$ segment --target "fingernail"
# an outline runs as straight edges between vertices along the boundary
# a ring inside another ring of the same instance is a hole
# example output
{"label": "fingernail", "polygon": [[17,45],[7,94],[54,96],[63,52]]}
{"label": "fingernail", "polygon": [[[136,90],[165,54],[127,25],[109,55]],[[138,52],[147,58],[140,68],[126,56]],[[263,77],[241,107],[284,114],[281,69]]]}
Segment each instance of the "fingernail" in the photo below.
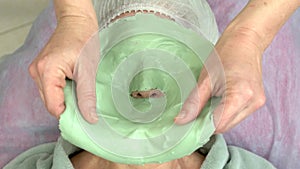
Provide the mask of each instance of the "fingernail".
{"label": "fingernail", "polygon": [[91,122],[92,123],[96,123],[98,120],[98,116],[96,112],[96,109],[94,108],[90,108],[89,115]]}
{"label": "fingernail", "polygon": [[89,122],[93,124],[97,122],[98,120],[98,118],[96,114],[95,113],[91,113],[90,116],[90,118]]}
{"label": "fingernail", "polygon": [[185,118],[187,113],[185,112],[187,111],[181,111],[176,117],[176,119],[181,119]]}

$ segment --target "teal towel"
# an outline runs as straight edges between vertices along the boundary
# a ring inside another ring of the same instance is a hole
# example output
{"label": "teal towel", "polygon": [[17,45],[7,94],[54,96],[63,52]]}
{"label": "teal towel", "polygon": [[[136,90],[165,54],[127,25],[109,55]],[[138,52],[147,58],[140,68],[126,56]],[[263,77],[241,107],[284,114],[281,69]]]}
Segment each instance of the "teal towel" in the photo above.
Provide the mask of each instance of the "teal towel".
{"label": "teal towel", "polygon": [[275,169],[275,167],[269,162],[261,157],[258,156],[250,152],[240,148],[232,146],[227,146],[227,145],[222,135],[216,135],[211,138],[210,142],[203,147],[202,150],[205,149],[209,152],[208,153],[201,167],[201,169]]}
{"label": "teal towel", "polygon": [[[222,135],[214,135],[211,139],[204,147],[198,150],[205,154],[207,154],[205,160],[202,165],[200,169],[274,169],[275,167],[270,163],[266,160],[252,153],[237,147],[229,146],[228,147]],[[60,137],[56,143],[50,143],[41,145],[28,150],[23,153],[17,157],[4,167],[4,169],[61,169],[59,168],[68,169],[73,169],[72,164],[68,156],[73,153],[80,150],[80,149],[66,141],[61,138]]]}
{"label": "teal towel", "polygon": [[78,148],[66,141],[61,138],[59,138],[57,142],[44,144],[38,146],[30,149],[24,152],[18,156],[3,168],[4,169],[74,169],[72,164],[68,156],[73,153],[80,150],[79,148]]}

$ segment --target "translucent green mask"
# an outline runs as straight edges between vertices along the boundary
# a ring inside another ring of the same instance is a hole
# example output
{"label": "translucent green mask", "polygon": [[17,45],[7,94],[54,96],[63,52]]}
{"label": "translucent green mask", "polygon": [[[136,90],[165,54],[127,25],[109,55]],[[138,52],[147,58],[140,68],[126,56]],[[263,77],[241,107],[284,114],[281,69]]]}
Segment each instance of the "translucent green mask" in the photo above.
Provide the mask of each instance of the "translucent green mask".
{"label": "translucent green mask", "polygon": [[[77,146],[105,159],[119,163],[135,164],[160,163],[183,157],[190,154],[207,142],[215,130],[211,111],[218,100],[212,99],[203,110],[198,118],[188,124],[181,126],[174,124],[174,118],[179,112],[185,100],[196,85],[203,63],[213,49],[213,45],[203,37],[179,25],[172,21],[148,14],[137,14],[136,16],[120,19],[100,32],[101,56],[101,61],[99,65],[96,80],[97,111],[99,118],[98,124],[90,124],[84,120],[79,112],[76,102],[72,94],[74,90],[70,81],[65,88],[65,99],[66,109],[60,119],[60,128],[62,137]],[[130,92],[142,90],[158,89],[164,93],[164,97],[138,99],[131,97]]]}

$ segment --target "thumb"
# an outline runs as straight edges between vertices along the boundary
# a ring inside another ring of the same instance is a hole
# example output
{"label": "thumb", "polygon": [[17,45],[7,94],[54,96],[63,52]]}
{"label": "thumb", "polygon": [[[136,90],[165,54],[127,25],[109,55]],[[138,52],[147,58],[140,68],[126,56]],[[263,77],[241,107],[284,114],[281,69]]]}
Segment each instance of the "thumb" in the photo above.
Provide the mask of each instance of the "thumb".
{"label": "thumb", "polygon": [[[95,78],[87,76],[88,77],[83,78],[79,78],[76,82],[76,85],[77,97],[79,109],[84,119],[91,123],[95,123],[98,121],[98,117],[96,111],[96,103]],[[87,75],[82,75],[85,76]]]}
{"label": "thumb", "polygon": [[96,33],[86,44],[82,51],[77,61],[74,71],[74,78],[76,82],[76,87],[77,97],[79,109],[84,119],[91,123],[97,123],[98,119],[96,108],[96,77],[97,69],[100,58],[100,49],[98,34]]}
{"label": "thumb", "polygon": [[[198,82],[198,85],[194,88],[189,96],[183,105],[183,106],[180,112],[175,118],[174,120],[176,124],[185,124],[193,120],[198,116],[205,105],[211,96],[211,86],[210,81],[209,79],[206,73],[200,73],[203,75],[202,77],[205,76],[207,77],[205,78],[200,78]],[[206,72],[206,70],[203,71]],[[204,75],[202,74],[206,74],[206,75]]]}

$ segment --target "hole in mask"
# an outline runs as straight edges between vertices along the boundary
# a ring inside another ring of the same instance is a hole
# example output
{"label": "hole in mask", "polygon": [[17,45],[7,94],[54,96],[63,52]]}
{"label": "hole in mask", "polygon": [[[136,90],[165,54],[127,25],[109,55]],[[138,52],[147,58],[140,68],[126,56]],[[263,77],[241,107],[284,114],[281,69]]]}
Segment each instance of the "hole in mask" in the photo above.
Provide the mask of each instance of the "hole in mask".
{"label": "hole in mask", "polygon": [[159,98],[164,96],[164,94],[161,90],[155,89],[149,89],[151,90],[139,91],[135,91],[131,92],[130,96],[137,99],[153,98]]}

